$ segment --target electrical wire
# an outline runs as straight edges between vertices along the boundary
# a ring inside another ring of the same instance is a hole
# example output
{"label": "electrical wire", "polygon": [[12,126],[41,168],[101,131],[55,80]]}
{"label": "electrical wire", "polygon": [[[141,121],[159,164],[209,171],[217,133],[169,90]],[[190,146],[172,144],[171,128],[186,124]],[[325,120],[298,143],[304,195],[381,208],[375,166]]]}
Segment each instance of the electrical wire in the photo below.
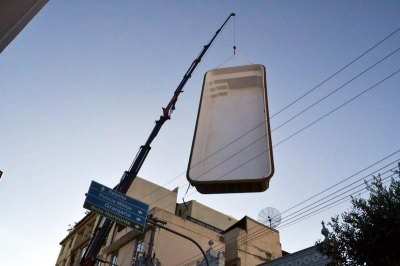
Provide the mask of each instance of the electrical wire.
{"label": "electrical wire", "polygon": [[[257,231],[250,234],[248,233],[257,227],[261,226],[259,225],[257,225],[252,228],[248,229],[246,233],[248,234],[248,235],[244,241],[247,241],[248,239],[251,235],[255,235],[264,229],[264,227],[262,227]],[[280,228],[285,225],[289,225],[301,219],[310,214],[306,214],[302,217],[300,217],[295,220],[290,222],[286,224],[280,225],[282,226],[278,228]],[[318,211],[339,201],[343,199],[344,198],[342,198],[319,209],[312,212],[311,214]],[[344,197],[345,198],[349,197],[349,196],[359,192],[367,188],[364,188],[360,190],[352,193]],[[390,176],[386,177],[381,179],[384,180],[398,173],[395,172],[395,173]],[[395,167],[384,173],[386,173],[390,171],[394,171],[392,170],[398,167]],[[372,175],[378,171],[380,170],[378,170],[368,175]],[[314,208],[310,208],[306,211],[310,211],[310,210]],[[316,203],[317,203],[323,199],[319,199],[321,200],[316,201]],[[336,198],[336,197],[329,200],[330,201]],[[301,209],[303,209],[309,207],[307,206],[305,207]],[[224,242],[228,242],[230,240],[228,240]],[[336,192],[336,193],[340,191],[341,189]],[[329,195],[324,198],[331,196]],[[397,159],[395,162],[398,161]],[[259,235],[261,233],[257,234]],[[373,179],[369,180],[370,181]],[[356,188],[359,186],[355,187]]]}
{"label": "electrical wire", "polygon": [[[327,207],[335,204],[342,201],[343,200],[353,196],[353,195],[365,190],[369,191],[368,190],[367,188],[363,188],[359,190],[358,190],[347,195],[322,207],[309,213],[307,213],[300,217],[290,222],[286,220],[284,224],[280,225],[277,229],[281,229],[285,227],[289,227],[291,225],[296,223],[300,220],[304,218],[321,210],[325,210],[326,208]],[[250,241],[254,241],[271,233],[269,232],[265,232],[260,234],[254,235],[255,234],[249,236],[251,236]],[[395,173],[381,179],[382,181],[392,177],[397,174]],[[244,239],[239,245],[244,243],[245,242],[249,241],[248,237],[245,241]],[[308,210],[306,211],[309,212],[312,208]],[[368,180],[371,181],[372,179]]]}
{"label": "electrical wire", "polygon": [[400,50],[400,48],[397,49],[385,57],[366,69],[359,74],[354,77],[344,84],[319,100],[299,113],[280,125],[273,130],[271,132],[275,131],[296,118],[305,112],[324,100],[341,89],[343,88],[350,83],[373,68]]}
{"label": "electrical wire", "polygon": [[[370,90],[375,87],[381,83],[399,72],[400,70],[398,70],[389,76],[379,82],[373,86],[372,86],[369,88],[346,102],[333,110],[315,121],[294,134],[284,140],[284,141],[287,140],[296,134],[297,134],[307,128],[319,121],[330,114],[342,107],[348,103],[352,101],[366,92]],[[281,142],[273,146],[274,147],[275,147],[283,142],[282,140]],[[234,170],[237,169],[236,167]],[[253,157],[252,161],[254,159]],[[189,194],[190,195],[194,193]]]}
{"label": "electrical wire", "polygon": [[[304,215],[301,217],[293,221],[287,223],[280,226],[279,229],[283,229],[288,227],[294,224],[304,220],[308,218],[324,211],[331,208],[348,201],[348,198],[361,191],[366,190],[368,191],[366,191],[362,193],[369,192],[367,188],[364,188],[345,196],[344,197],[340,199],[330,203],[324,206],[319,209],[312,212]],[[266,236],[272,233],[271,231],[263,232],[259,234],[254,234],[258,232],[250,234],[244,239],[235,243],[226,246],[221,249],[216,250],[221,251],[237,247],[242,244],[251,242]],[[394,173],[386,177],[381,177],[381,181],[383,181],[395,175],[398,175],[398,172],[394,172]],[[256,226],[247,230],[247,232],[251,231],[251,229],[255,229],[254,228],[259,226],[260,225],[256,225]],[[389,179],[387,182],[382,182],[382,184],[384,184],[390,181]],[[398,167],[394,167],[392,170]],[[369,181],[373,180],[374,179],[370,179]],[[202,255],[200,254],[195,257]],[[194,258],[194,257],[190,259],[190,260]],[[178,264],[179,265],[183,263]]]}
{"label": "electrical wire", "polygon": [[[391,37],[400,30],[400,28],[398,28],[366,51],[336,72],[319,84],[288,105],[283,108],[279,111],[270,117],[270,119],[271,119],[291,106],[309,94],[334,77],[364,56],[377,47],[385,41]],[[249,133],[256,128],[264,124],[265,122],[264,120],[264,122],[254,128],[238,138],[232,142],[229,143],[225,146],[218,150],[214,153],[204,159],[205,160],[212,156],[216,153],[220,151],[233,143]],[[178,178],[186,172],[187,171],[185,171],[180,174],[168,182],[164,185],[162,186],[165,186]],[[157,188],[157,189],[144,196],[143,198],[151,194],[162,188]],[[234,25],[234,35],[235,33],[235,23]],[[235,44],[235,35],[234,37],[234,46]],[[234,18],[234,24],[235,22],[235,16]],[[226,29],[224,27],[222,30]]]}
{"label": "electrical wire", "polygon": [[[280,228],[284,226],[288,227],[289,226],[292,224],[296,223],[301,220],[305,220],[303,218],[307,216],[314,216],[310,214],[312,214],[318,212],[318,211],[339,201],[341,200],[339,200],[329,204],[324,207],[305,215],[305,216],[299,218],[294,221],[290,222],[289,223],[285,225],[281,225]],[[359,192],[367,188],[364,188],[364,189],[357,191],[343,198],[346,198]],[[394,174],[385,178],[382,178],[382,181],[394,175],[399,174],[399,172],[394,172]],[[257,225],[252,228],[248,229],[247,232],[249,232],[253,229],[259,226],[260,225]],[[261,231],[263,228],[255,232],[252,233],[253,235],[259,231]],[[242,241],[247,241],[248,239],[248,237],[247,236],[245,240]],[[227,247],[223,247],[220,251],[226,248]],[[250,236],[250,235],[251,234],[247,235]],[[369,180],[370,181],[373,179]],[[396,166],[395,168],[397,168]],[[322,212],[321,210],[320,212]],[[271,233],[270,231],[269,233]],[[230,240],[232,240],[231,238]],[[226,240],[225,242],[227,242]],[[400,166],[399,167],[400,169]],[[228,246],[229,248],[229,245]]]}
{"label": "electrical wire", "polygon": [[[352,62],[336,73],[319,85],[311,90],[301,97],[277,113],[272,116],[271,118],[275,116],[279,113],[286,109],[293,104],[311,92],[334,76],[336,75],[343,70],[356,61],[364,55],[373,49],[385,40],[391,36],[399,30],[400,30],[400,28],[388,36],[380,42],[363,54],[357,58]],[[375,85],[357,96],[348,101],[344,104],[340,106],[324,116],[319,119],[315,121],[311,124],[292,135],[284,140],[273,146],[274,147],[275,147],[280,144],[289,139],[295,135],[299,133],[305,129],[319,121],[325,117],[353,100],[367,91],[373,88],[392,76],[398,73],[400,70],[399,70]],[[171,181],[167,183],[167,184],[173,181],[172,179]],[[223,176],[219,178],[219,179],[223,177]]]}
{"label": "electrical wire", "polygon": [[[308,125],[304,127],[288,137],[274,145],[271,147],[274,148],[290,139],[294,136],[300,133],[323,119],[329,115],[333,113],[362,95],[367,92],[374,88],[383,82],[400,72],[400,70],[397,70],[397,71],[375,84],[344,103],[316,120]],[[271,149],[267,149],[267,150],[260,153],[254,157],[247,161],[239,165],[233,169],[218,178],[214,180],[219,180],[225,176],[236,170],[255,159],[256,159],[260,156],[269,151]],[[245,149],[245,148],[239,151],[239,152],[232,155],[218,164],[214,166],[198,177],[196,179],[200,178],[203,175],[209,172],[222,164],[236,155],[241,151]],[[255,143],[256,143],[256,141],[251,144],[251,145]],[[190,196],[191,194],[187,195]]]}
{"label": "electrical wire", "polygon": [[400,27],[380,41],[372,47],[363,53],[348,64],[346,65],[338,71],[310,90],[306,93],[301,96],[279,111],[270,117],[272,118],[274,117],[288,108],[309,94],[313,91],[318,88],[322,85],[341,72],[354,63],[368,53],[385,41],[388,39],[400,30]]}
{"label": "electrical wire", "polygon": [[[305,109],[288,120],[272,130],[271,129],[271,133],[275,131],[296,118],[305,112],[324,100],[350,83],[371,69],[391,56],[400,50],[400,47],[394,51],[371,66],[357,75],[335,90]],[[192,166],[190,169],[192,169],[198,165],[216,154],[245,136],[263,124],[267,121],[263,121],[263,122],[232,141],[208,156],[201,161]],[[265,135],[255,141],[234,154],[221,163],[221,164],[233,157],[258,141],[264,139]],[[175,180],[186,172],[186,170],[165,184],[163,187]],[[157,188],[157,189],[147,194],[143,198],[155,192],[162,188]],[[217,165],[205,172],[203,175],[215,168],[220,165]],[[389,38],[392,35],[400,29],[400,28],[387,37],[385,39]],[[383,42],[383,39],[382,41],[369,50],[368,51],[374,48],[379,44]],[[290,138],[300,132],[300,131],[289,137]],[[352,99],[352,100],[356,98],[361,95],[361,94]],[[396,71],[393,75],[398,73]],[[276,114],[269,119],[277,115]],[[366,51],[363,55],[367,53]],[[382,82],[388,78],[381,81]],[[379,83],[375,85],[376,87]],[[187,182],[184,186],[186,186]],[[372,89],[373,87],[369,88]],[[344,103],[347,104],[348,102]],[[268,152],[269,150],[265,151]]]}
{"label": "electrical wire", "polygon": [[[366,177],[372,175],[381,170],[387,167],[389,165],[386,165],[386,166],[379,169],[367,175]],[[365,168],[357,173],[357,174],[362,172],[374,165],[378,164],[376,163],[383,161],[381,160]],[[347,178],[343,181],[342,181],[331,187],[331,188],[334,187],[339,184],[344,182],[344,181],[349,179],[350,178],[356,176],[354,175],[350,176],[352,177]],[[387,157],[384,158],[387,158],[399,152],[400,150],[398,150],[398,151],[392,154]],[[247,231],[250,231],[254,228],[252,228]],[[310,198],[307,200],[303,202],[305,202],[309,200]],[[317,195],[321,194],[322,193],[318,193]],[[175,202],[172,204],[176,204]],[[364,179],[362,178],[363,179],[358,179],[360,180]],[[328,197],[327,195],[325,198]],[[321,198],[319,201],[322,200]],[[295,207],[290,208],[292,209]],[[394,161],[395,162],[398,160]],[[155,212],[156,213],[158,210]],[[326,191],[325,189],[324,191]],[[296,206],[298,206],[297,204]]]}

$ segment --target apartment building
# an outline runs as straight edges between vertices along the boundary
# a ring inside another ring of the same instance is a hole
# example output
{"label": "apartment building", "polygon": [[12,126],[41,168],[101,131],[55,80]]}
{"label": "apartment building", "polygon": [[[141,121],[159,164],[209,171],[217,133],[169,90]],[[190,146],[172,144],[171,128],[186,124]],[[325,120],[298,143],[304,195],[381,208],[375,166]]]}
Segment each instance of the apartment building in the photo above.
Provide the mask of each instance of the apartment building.
{"label": "apartment building", "polygon": [[[255,221],[247,216],[239,221],[227,215],[217,211],[194,200],[179,204],[177,202],[177,195],[178,189],[169,190],[138,177],[133,182],[127,194],[129,196],[149,204],[149,215],[166,223],[164,226],[194,240],[206,251],[208,259],[213,261],[214,265],[240,266],[245,265],[256,265],[282,256],[282,252],[279,237],[279,232]],[[144,255],[148,253],[151,238],[152,226],[147,224],[143,233],[131,229],[116,223],[111,230],[98,256],[97,266],[114,265],[122,266],[143,265]],[[154,265],[205,265],[204,256],[196,245],[182,237],[158,227],[154,235],[153,249]],[[100,216],[93,213],[89,213],[75,225],[74,229],[60,242],[61,247],[59,256],[56,262],[55,266],[64,266],[79,265],[80,260],[83,255]]]}

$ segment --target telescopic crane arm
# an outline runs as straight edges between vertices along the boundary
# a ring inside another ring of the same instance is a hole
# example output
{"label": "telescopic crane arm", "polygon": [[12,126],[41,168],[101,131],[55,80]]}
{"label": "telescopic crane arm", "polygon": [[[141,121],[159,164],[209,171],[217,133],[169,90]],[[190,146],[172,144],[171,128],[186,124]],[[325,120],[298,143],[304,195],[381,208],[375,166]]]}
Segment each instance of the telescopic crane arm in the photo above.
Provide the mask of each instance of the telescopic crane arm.
{"label": "telescopic crane arm", "polygon": [[[150,145],[160,130],[165,121],[169,120],[174,109],[180,93],[181,93],[186,83],[190,78],[197,66],[201,61],[203,57],[225,25],[231,17],[236,16],[232,12],[220,28],[217,31],[208,44],[202,47],[203,49],[197,58],[193,62],[175,91],[173,97],[165,108],[163,108],[163,113],[159,120],[157,120],[151,133],[144,146],[141,146],[137,154],[128,171],[124,173],[118,185],[114,189],[124,194],[127,192],[130,186],[137,175],[151,148]],[[107,218],[101,217],[98,222],[88,246],[80,262],[80,266],[93,266],[96,262],[96,258],[112,227],[113,222]]]}

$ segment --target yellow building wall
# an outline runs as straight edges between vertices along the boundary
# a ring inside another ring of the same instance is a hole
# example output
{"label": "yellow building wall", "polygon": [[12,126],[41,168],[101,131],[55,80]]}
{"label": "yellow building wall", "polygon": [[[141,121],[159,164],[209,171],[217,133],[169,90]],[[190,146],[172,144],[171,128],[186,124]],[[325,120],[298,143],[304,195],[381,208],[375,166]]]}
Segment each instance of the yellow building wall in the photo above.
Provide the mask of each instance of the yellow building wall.
{"label": "yellow building wall", "polygon": [[281,257],[282,253],[279,235],[279,232],[252,220],[253,219],[246,218],[246,230],[238,228],[234,228],[225,234],[225,241],[227,250],[225,254],[227,265],[228,266],[237,264],[237,266],[244,265],[255,265]]}
{"label": "yellow building wall", "polygon": [[[155,251],[157,259],[158,258],[162,265],[196,265],[195,262],[204,258],[199,248],[195,244],[188,240],[162,229],[157,229],[155,241],[156,245]],[[167,221],[166,227],[176,231],[194,240],[202,247],[205,252],[210,248],[209,242],[211,239],[214,243],[213,246],[214,250],[223,252],[225,250],[225,246],[222,235],[176,216],[156,208],[154,212],[154,216],[161,220]]]}
{"label": "yellow building wall", "polygon": [[164,188],[158,185],[141,178],[137,177],[133,182],[126,194],[131,197],[144,203],[149,204],[149,210],[155,207],[161,208],[170,213],[175,213],[176,204],[177,198],[177,189],[173,191]]}

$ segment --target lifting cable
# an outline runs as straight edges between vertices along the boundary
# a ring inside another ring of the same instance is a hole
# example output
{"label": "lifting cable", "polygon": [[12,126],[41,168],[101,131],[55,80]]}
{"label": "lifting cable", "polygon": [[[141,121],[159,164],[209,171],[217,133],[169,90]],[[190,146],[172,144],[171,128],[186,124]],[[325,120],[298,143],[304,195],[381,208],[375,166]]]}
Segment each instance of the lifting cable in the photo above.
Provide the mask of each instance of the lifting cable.
{"label": "lifting cable", "polygon": [[236,54],[236,48],[237,50],[236,41],[236,19],[234,16],[233,22],[234,20],[233,33],[233,55],[231,56],[221,64],[216,67],[216,69],[217,69],[224,65],[230,61],[234,58],[236,58],[240,59],[246,63],[252,65],[253,63],[246,59]]}

